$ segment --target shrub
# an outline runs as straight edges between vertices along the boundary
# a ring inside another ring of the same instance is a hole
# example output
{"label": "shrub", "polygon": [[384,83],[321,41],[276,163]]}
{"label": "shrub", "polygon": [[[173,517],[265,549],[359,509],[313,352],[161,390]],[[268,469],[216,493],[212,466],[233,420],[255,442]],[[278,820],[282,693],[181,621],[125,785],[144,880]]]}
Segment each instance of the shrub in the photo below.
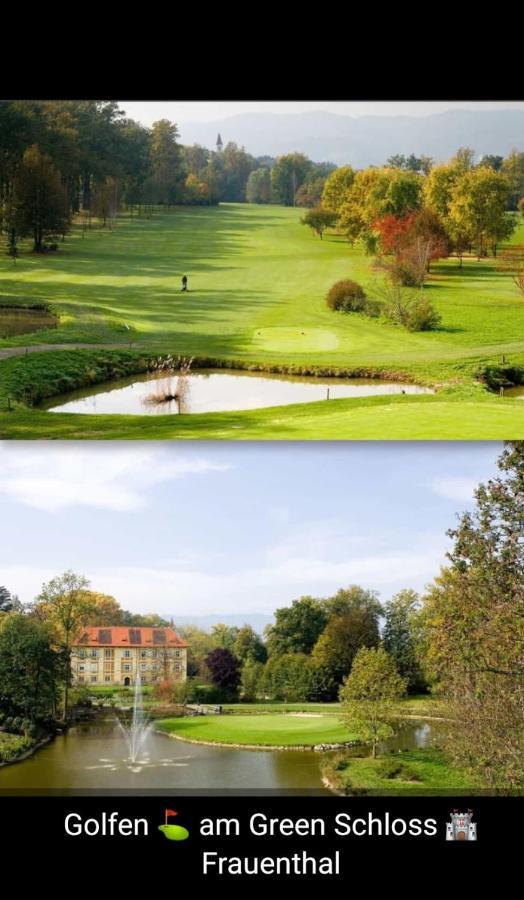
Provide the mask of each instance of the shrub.
{"label": "shrub", "polygon": [[21,717],[19,716],[18,716],[14,718],[12,722],[12,726],[11,726],[14,731],[19,731],[22,729],[22,725],[23,721]]}
{"label": "shrub", "polygon": [[191,687],[185,682],[178,682],[166,679],[154,687],[153,694],[155,698],[163,702],[178,704],[184,704],[188,702],[191,694]]}
{"label": "shrub", "polygon": [[5,730],[9,732],[12,726],[13,721],[13,717],[9,716],[7,716],[4,722],[4,726]]}
{"label": "shrub", "polygon": [[424,297],[420,297],[413,302],[410,306],[406,325],[409,331],[416,332],[432,330],[438,327],[441,321],[441,317],[429,299]]}
{"label": "shrub", "polygon": [[356,282],[349,279],[345,279],[337,282],[331,287],[326,297],[326,302],[329,307],[334,310],[339,310],[347,312],[360,312],[364,311],[366,304],[366,295],[364,289]]}
{"label": "shrub", "polygon": [[363,311],[366,316],[373,317],[379,317],[382,311],[382,306],[380,302],[375,300],[366,299]]}

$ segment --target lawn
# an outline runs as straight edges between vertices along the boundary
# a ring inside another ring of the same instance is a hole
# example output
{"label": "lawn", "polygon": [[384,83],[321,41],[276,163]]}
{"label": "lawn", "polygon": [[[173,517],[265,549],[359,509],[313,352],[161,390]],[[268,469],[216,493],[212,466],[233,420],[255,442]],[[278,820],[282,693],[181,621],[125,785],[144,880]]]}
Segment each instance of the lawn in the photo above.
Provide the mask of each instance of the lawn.
{"label": "lawn", "polygon": [[155,724],[158,729],[175,736],[192,740],[228,744],[239,744],[263,746],[311,746],[322,743],[343,743],[351,740],[351,736],[336,716],[320,715],[270,715],[215,715],[177,718],[159,720]]}
{"label": "lawn", "polygon": [[374,760],[371,756],[341,759],[335,763],[329,759],[323,764],[323,773],[337,790],[346,794],[399,795],[403,796],[433,794],[443,795],[472,794],[484,791],[481,782],[470,772],[450,765],[442,751],[435,749],[421,749],[380,757]]}
{"label": "lawn", "polygon": [[[494,260],[466,259],[462,270],[454,258],[435,265],[425,289],[443,316],[438,331],[415,334],[373,318],[329,311],[324,294],[334,281],[349,276],[361,282],[372,297],[377,277],[372,268],[373,260],[332,232],[321,241],[300,223],[301,210],[240,204],[223,204],[208,208],[180,208],[147,220],[121,215],[115,230],[96,228],[85,235],[76,227],[56,255],[36,256],[24,251],[15,265],[6,257],[0,257],[0,304],[48,303],[61,319],[58,328],[0,340],[0,436],[18,438],[118,438],[311,439],[524,438],[524,402],[491,395],[476,381],[488,365],[524,366],[524,305],[510,276],[502,272]],[[398,376],[436,387],[438,394],[340,400],[242,412],[176,416],[77,416],[32,409],[38,399],[145,369],[148,357],[168,352],[220,363],[287,371]],[[49,344],[50,352],[1,359],[10,348]],[[180,277],[188,274],[189,293],[180,293]],[[18,384],[30,380],[35,392],[20,392]],[[58,349],[77,344],[89,344],[91,349]],[[524,243],[522,224],[512,240]]]}

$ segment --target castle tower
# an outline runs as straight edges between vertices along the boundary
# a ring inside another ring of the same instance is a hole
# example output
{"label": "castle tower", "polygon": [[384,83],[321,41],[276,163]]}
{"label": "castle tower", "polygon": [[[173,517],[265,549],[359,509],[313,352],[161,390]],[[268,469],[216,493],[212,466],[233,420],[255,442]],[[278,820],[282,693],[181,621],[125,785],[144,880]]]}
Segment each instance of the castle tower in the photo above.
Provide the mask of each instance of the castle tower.
{"label": "castle tower", "polygon": [[218,133],[216,144],[216,146],[217,152],[221,152],[223,148],[223,144],[222,139],[220,133]]}

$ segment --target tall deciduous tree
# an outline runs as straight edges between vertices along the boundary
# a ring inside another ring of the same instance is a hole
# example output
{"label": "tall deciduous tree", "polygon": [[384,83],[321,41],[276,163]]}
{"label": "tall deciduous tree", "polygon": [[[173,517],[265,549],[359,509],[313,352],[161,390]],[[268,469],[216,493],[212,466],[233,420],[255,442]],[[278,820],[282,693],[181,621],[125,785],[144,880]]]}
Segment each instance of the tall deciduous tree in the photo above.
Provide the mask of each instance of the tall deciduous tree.
{"label": "tall deciduous tree", "polygon": [[421,603],[419,595],[414,590],[402,590],[394,596],[385,606],[385,621],[383,633],[383,640],[384,648],[394,662],[400,675],[406,679],[408,690],[413,691],[420,690],[424,685],[418,658],[417,641],[417,616]]}
{"label": "tall deciduous tree", "polygon": [[36,721],[54,713],[58,697],[60,680],[63,674],[64,661],[60,653],[53,648],[51,634],[47,627],[24,615],[14,614],[7,617],[0,631],[0,708]]}
{"label": "tall deciduous tree", "polygon": [[63,715],[65,720],[68,709],[68,691],[70,676],[70,659],[72,646],[80,631],[87,623],[92,612],[92,605],[88,580],[83,576],[67,571],[62,575],[56,577],[42,587],[41,591],[36,599],[33,611],[35,616],[47,623],[50,627],[58,646],[62,649],[66,663],[66,673],[64,679]]}
{"label": "tall deciduous tree", "polygon": [[293,153],[278,157],[271,171],[271,177],[272,189],[276,198],[283,204],[287,206],[295,206],[296,193],[298,189],[306,179],[311,169],[312,163],[304,154],[298,153]]}
{"label": "tall deciduous tree", "polygon": [[490,786],[522,785],[524,778],[524,661],[523,657],[524,635],[524,443],[507,444],[499,461],[500,476],[476,488],[476,510],[462,515],[456,528],[448,532],[454,543],[449,566],[445,568],[429,590],[424,603],[426,662],[450,705],[453,722],[447,737],[447,748],[458,763],[474,766]]}
{"label": "tall deciduous tree", "polygon": [[342,718],[349,731],[361,740],[372,743],[372,757],[376,759],[378,743],[394,734],[392,719],[398,702],[405,694],[405,682],[398,673],[393,660],[381,646],[376,648],[361,648],[355,658],[351,672],[343,684],[339,695],[342,706]]}
{"label": "tall deciduous tree", "polygon": [[355,171],[349,166],[344,166],[337,169],[328,176],[324,188],[322,198],[323,205],[328,208],[333,210],[338,214],[342,205],[347,198],[349,192],[353,185],[355,178]]}
{"label": "tall deciduous tree", "polygon": [[326,601],[331,607],[331,613],[328,621],[313,650],[312,659],[317,666],[330,674],[334,681],[339,685],[351,669],[356,655],[360,648],[376,646],[379,642],[379,618],[381,614],[381,607],[375,592],[355,587],[346,592],[340,592],[330,601]]}
{"label": "tall deciduous tree", "polygon": [[508,181],[503,175],[487,167],[478,167],[466,171],[458,178],[453,187],[449,213],[450,223],[457,233],[470,235],[477,248],[479,258],[486,252],[489,243],[495,254],[497,242],[510,236],[515,227],[515,223],[507,211],[510,188]]}
{"label": "tall deciduous tree", "polygon": [[275,613],[275,624],[266,628],[267,646],[270,655],[277,655],[285,653],[310,653],[327,623],[328,617],[322,606],[321,602],[309,596],[305,596],[294,601],[290,606],[277,609]]}
{"label": "tall deciduous tree", "polygon": [[42,154],[38,146],[34,145],[26,150],[15,180],[14,193],[14,227],[19,235],[30,235],[33,239],[33,248],[36,253],[42,250],[44,241],[47,237],[65,234],[69,228],[69,215],[67,199],[60,177],[50,158]]}
{"label": "tall deciduous tree", "polygon": [[177,201],[183,177],[183,171],[180,145],[177,141],[179,133],[176,125],[165,118],[152,124],[150,143],[151,175],[153,202],[169,205]]}

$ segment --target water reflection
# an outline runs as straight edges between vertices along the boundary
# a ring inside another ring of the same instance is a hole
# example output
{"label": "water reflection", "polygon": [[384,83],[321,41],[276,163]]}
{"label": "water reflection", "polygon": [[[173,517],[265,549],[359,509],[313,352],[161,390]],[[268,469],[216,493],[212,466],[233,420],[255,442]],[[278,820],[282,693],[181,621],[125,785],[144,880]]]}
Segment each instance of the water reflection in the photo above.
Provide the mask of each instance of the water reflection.
{"label": "water reflection", "polygon": [[[182,403],[173,397],[177,389],[177,375],[134,376],[111,383],[63,395],[58,404],[56,398],[45,406],[51,411],[90,414],[136,414],[155,415],[234,411],[350,397],[359,397],[386,394],[410,394],[431,393],[430,389],[416,385],[398,383],[376,379],[355,379],[300,377],[209,369],[192,372],[187,378],[187,389]],[[162,393],[172,398],[166,402],[154,402]]]}
{"label": "water reflection", "polygon": [[[321,783],[320,764],[323,753],[297,751],[260,751],[187,744],[157,733],[150,734],[136,765],[130,765],[127,744],[117,723],[111,717],[77,725],[23,762],[0,768],[0,790],[30,790],[48,789],[63,792],[91,789],[95,791],[156,789],[161,790],[237,790],[245,792],[271,790],[281,792],[328,793]],[[381,746],[381,752],[392,752],[428,746],[438,738],[438,722],[403,721],[401,732]],[[368,751],[360,746],[352,751],[359,755]]]}

